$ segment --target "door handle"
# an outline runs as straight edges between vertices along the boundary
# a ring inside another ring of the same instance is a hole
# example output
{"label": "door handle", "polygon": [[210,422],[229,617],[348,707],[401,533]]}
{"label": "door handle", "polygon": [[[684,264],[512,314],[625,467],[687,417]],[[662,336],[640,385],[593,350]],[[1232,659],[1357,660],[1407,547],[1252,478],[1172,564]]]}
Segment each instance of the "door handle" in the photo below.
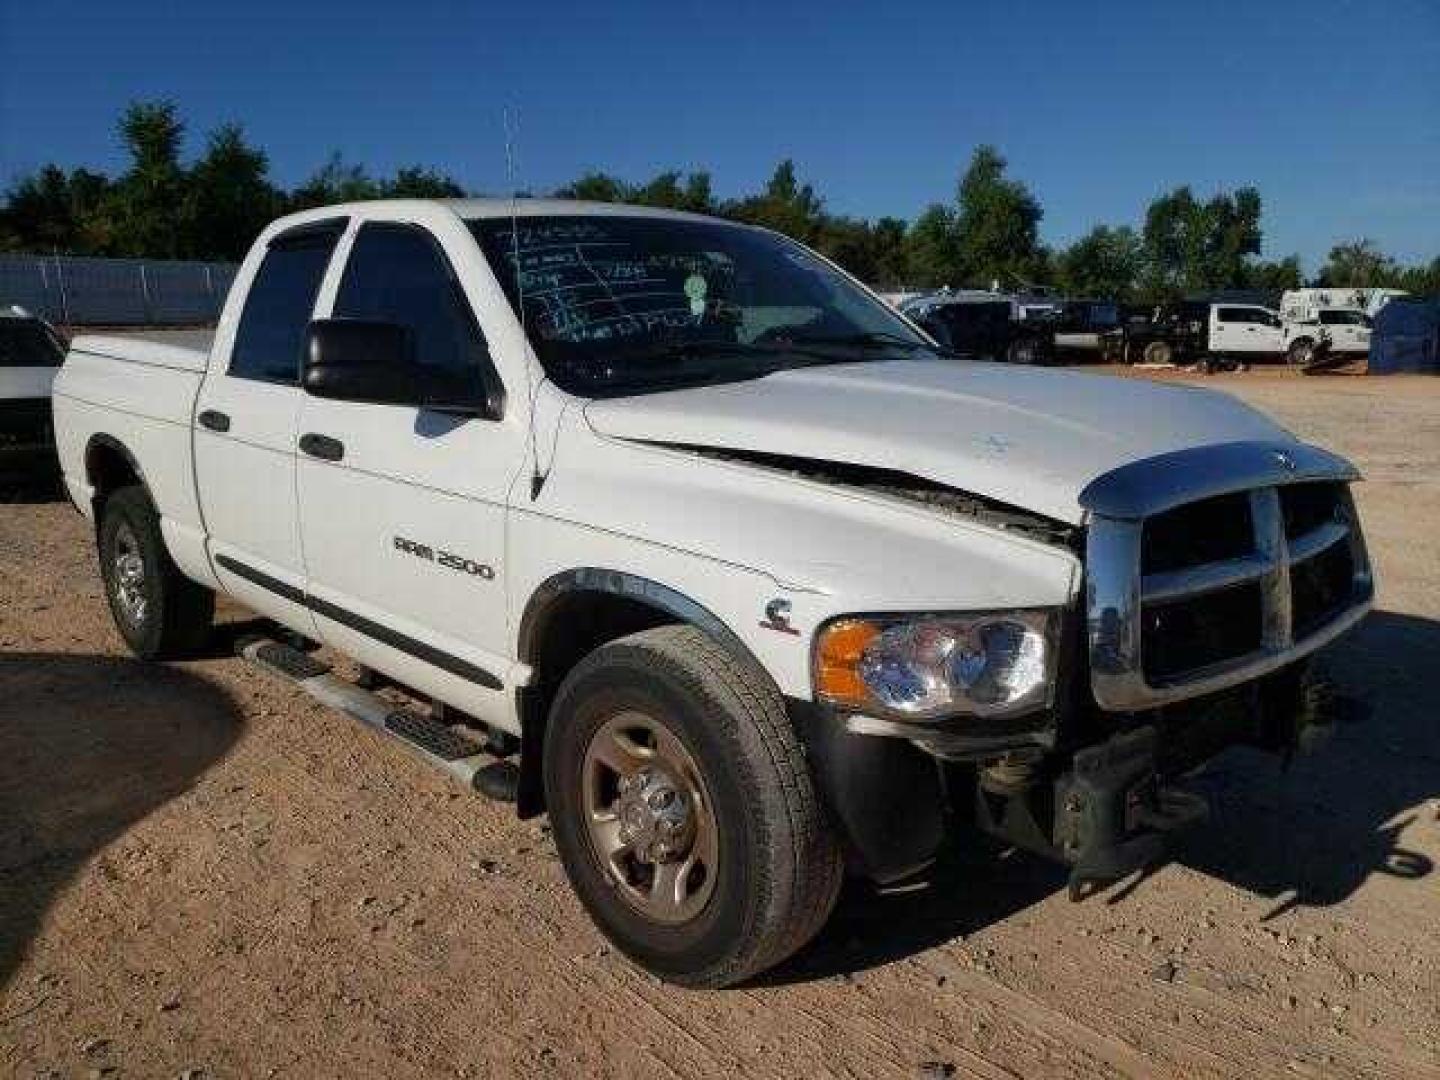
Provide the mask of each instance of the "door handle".
{"label": "door handle", "polygon": [[231,423],[230,417],[226,413],[208,409],[199,413],[197,419],[202,426],[210,430],[220,432],[226,432],[230,429]]}
{"label": "door handle", "polygon": [[326,435],[314,433],[308,433],[301,436],[299,443],[300,450],[310,456],[329,461],[337,461],[342,459],[344,454],[344,446],[342,442]]}

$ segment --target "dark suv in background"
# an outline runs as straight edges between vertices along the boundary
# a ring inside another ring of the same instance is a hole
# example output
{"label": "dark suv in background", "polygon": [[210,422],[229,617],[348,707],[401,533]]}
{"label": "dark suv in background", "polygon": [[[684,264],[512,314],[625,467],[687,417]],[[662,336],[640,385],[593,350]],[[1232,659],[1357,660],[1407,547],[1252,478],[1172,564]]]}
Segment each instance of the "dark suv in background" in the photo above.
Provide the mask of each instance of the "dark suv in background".
{"label": "dark suv in background", "polygon": [[58,476],[53,433],[50,395],[52,382],[64,358],[66,342],[48,323],[18,308],[0,308],[0,482],[8,484],[47,480]]}

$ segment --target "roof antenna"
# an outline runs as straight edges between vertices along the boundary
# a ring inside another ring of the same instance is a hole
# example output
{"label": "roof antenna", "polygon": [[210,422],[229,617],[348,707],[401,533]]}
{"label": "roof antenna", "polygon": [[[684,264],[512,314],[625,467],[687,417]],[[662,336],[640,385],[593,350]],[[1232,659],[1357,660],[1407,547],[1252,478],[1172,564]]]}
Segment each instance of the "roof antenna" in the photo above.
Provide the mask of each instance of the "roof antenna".
{"label": "roof antenna", "polygon": [[[517,145],[518,121],[517,110],[507,104],[502,113],[505,138],[507,184],[509,188],[511,231],[511,253],[515,277],[515,291],[517,312],[522,331],[522,339],[528,343],[529,329],[526,317],[524,294],[524,279],[521,265],[518,222],[518,152]],[[525,368],[529,414],[528,419],[528,439],[532,470],[530,482],[530,495],[532,502],[538,498],[545,480],[538,461],[538,446],[535,412],[540,383],[535,383],[528,356],[525,356]]]}

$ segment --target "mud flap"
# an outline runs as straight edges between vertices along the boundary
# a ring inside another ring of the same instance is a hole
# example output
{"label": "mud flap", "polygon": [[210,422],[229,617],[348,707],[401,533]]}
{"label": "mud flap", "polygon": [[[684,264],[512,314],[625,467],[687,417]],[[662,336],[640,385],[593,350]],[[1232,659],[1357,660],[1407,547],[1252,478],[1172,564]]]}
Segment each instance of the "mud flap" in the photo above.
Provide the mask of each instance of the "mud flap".
{"label": "mud flap", "polygon": [[1087,883],[1110,883],[1159,862],[1167,850],[1169,834],[1204,820],[1208,815],[1208,804],[1199,796],[1160,783],[1156,767],[1157,733],[1153,727],[1144,727],[1075,753],[1072,770],[1056,781],[1054,844],[1071,867],[1070,898],[1078,901]]}

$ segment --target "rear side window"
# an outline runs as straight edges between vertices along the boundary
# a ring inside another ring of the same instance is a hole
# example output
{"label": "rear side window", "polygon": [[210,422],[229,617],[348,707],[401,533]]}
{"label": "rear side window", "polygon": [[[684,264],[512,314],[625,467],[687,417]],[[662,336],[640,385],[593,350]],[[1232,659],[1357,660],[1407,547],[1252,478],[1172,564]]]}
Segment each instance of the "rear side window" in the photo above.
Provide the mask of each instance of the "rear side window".
{"label": "rear side window", "polygon": [[272,240],[250,287],[240,319],[228,373],[234,377],[298,386],[302,346],[320,285],[341,229],[338,224],[324,227],[305,227]]}
{"label": "rear side window", "polygon": [[1320,323],[1326,325],[1367,325],[1367,319],[1360,311],[1338,310],[1321,310],[1319,317]]}
{"label": "rear side window", "polygon": [[1227,307],[1222,307],[1218,309],[1218,321],[1229,323],[1247,323],[1253,321],[1246,309]]}
{"label": "rear side window", "polygon": [[450,266],[435,240],[420,227],[390,223],[367,223],[360,228],[349,258],[334,307],[334,316],[392,322],[408,327],[413,337],[414,357],[420,363],[471,377],[488,358],[484,340]]}

